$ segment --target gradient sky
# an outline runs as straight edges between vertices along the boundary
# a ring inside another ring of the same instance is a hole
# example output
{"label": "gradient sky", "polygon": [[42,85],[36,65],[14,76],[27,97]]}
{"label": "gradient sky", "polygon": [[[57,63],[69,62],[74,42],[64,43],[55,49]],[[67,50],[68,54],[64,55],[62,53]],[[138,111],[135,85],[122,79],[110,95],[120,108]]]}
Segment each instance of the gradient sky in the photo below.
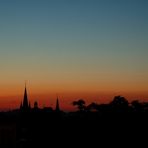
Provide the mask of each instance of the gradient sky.
{"label": "gradient sky", "polygon": [[56,94],[58,94],[64,104],[63,107],[68,106],[73,99],[84,97],[89,101],[105,101],[110,97],[112,100],[113,95],[124,95],[130,98],[135,98],[148,99],[148,0],[0,0],[0,88],[0,108],[12,108],[18,105],[22,99],[24,88],[24,81],[28,79],[28,89],[30,98],[32,102],[37,99],[42,104],[54,105]]}

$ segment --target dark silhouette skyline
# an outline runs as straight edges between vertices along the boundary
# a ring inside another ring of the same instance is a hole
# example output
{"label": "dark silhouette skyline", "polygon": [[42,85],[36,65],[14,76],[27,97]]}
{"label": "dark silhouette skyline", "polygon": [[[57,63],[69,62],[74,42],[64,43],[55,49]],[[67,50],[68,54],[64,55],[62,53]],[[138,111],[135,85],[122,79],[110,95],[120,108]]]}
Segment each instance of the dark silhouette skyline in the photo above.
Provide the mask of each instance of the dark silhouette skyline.
{"label": "dark silhouette skyline", "polygon": [[[112,148],[121,148],[148,147],[148,45],[148,0],[0,0],[0,148],[80,148],[99,148],[103,147]],[[31,82],[30,88],[31,94],[28,87],[21,88],[24,78]],[[59,96],[55,96],[58,92]]]}
{"label": "dark silhouette skyline", "polygon": [[[30,106],[26,85],[24,91],[24,96],[21,102],[20,109],[16,109],[11,111],[5,112],[0,112],[0,148],[18,148],[39,147],[48,148],[53,147],[57,147],[61,139],[60,147],[69,147],[68,143],[73,144],[76,148],[78,143],[82,147],[87,146],[87,143],[84,143],[84,141],[88,141],[93,147],[99,144],[104,140],[108,140],[113,137],[114,133],[116,139],[122,136],[126,134],[125,142],[127,142],[127,136],[134,136],[135,132],[139,134],[142,130],[145,133],[148,129],[148,102],[140,102],[137,100],[130,102],[123,96],[115,96],[113,100],[108,103],[104,104],[94,102],[87,104],[83,98],[75,100],[70,104],[77,108],[77,111],[66,112],[62,111],[58,96],[55,102],[55,108],[47,107],[39,108],[37,100],[34,102],[34,106]],[[112,143],[116,145],[116,140],[114,142]]]}
{"label": "dark silhouette skyline", "polygon": [[[98,97],[99,92],[92,95],[92,98],[89,93],[88,95],[87,93],[82,95],[81,93],[75,93],[70,95],[67,93],[68,94],[63,94],[59,95],[61,96],[60,100],[58,97],[56,99],[53,92],[52,94],[51,92],[45,95],[44,94],[40,95],[42,94],[36,95],[38,94],[30,93],[28,96],[28,91],[25,83],[24,93],[23,94],[23,99],[20,100],[22,97],[22,95],[10,96],[10,98],[4,99],[4,98],[1,100],[0,105],[0,111],[5,111],[14,110],[20,108],[25,108],[25,109],[33,107],[35,102],[39,103],[38,104],[38,108],[51,107],[54,109],[58,107],[56,106],[59,102],[60,101],[60,109],[67,112],[74,111],[76,111],[75,105],[73,106],[70,104],[75,102],[73,101],[80,97],[75,97],[80,95],[82,99],[80,100],[85,100],[85,102],[87,105],[95,102],[96,103],[108,104],[112,99],[114,97],[110,97],[115,95],[117,94],[112,95],[104,94],[104,97],[102,93]],[[144,98],[137,96],[139,97],[129,97],[126,93],[126,97],[130,104],[131,103],[134,101],[138,100],[138,102],[142,103],[147,102],[147,100],[144,96]],[[135,98],[140,98],[138,99],[133,99]],[[136,96],[136,93],[135,95],[132,96]],[[2,100],[6,100],[4,101],[2,101]],[[48,101],[49,103],[49,104],[47,103]],[[81,106],[82,108],[84,107],[82,106]],[[51,97],[50,94],[50,93],[51,93]],[[38,99],[35,99],[36,98]]]}

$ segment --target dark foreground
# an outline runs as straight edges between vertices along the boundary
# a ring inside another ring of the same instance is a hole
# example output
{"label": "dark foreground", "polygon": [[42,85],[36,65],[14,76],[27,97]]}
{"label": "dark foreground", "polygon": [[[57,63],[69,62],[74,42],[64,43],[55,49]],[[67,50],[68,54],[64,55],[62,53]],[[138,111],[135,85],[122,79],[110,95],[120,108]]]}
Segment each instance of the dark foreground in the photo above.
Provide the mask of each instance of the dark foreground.
{"label": "dark foreground", "polygon": [[81,111],[72,113],[56,112],[51,112],[45,111],[47,112],[36,111],[28,112],[12,111],[14,112],[2,113],[0,115],[0,148],[20,148],[39,147],[43,148],[70,147],[68,148],[75,147],[105,147],[108,145],[121,148],[122,146],[127,147],[136,145],[139,147],[148,147],[148,116],[147,112],[141,112],[143,113],[138,112],[116,113],[107,113],[101,114],[98,112],[87,112]]}

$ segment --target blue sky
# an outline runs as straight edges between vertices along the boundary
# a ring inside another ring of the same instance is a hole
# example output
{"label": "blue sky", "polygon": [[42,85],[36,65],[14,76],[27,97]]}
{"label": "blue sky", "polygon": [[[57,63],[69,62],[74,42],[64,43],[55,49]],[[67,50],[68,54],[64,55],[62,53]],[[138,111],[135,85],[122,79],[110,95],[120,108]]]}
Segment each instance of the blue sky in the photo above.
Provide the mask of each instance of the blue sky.
{"label": "blue sky", "polygon": [[136,85],[138,85],[140,91],[148,91],[147,81],[148,75],[148,70],[147,66],[148,62],[148,4],[146,0],[92,0],[37,0],[0,0],[0,58],[1,76],[0,80],[1,84],[21,84],[26,79],[30,81],[30,83],[47,86],[52,84],[60,86],[56,88],[61,90],[64,85],[66,89],[74,89],[84,91],[92,90],[113,91],[119,91],[123,90],[128,91],[137,91]]}

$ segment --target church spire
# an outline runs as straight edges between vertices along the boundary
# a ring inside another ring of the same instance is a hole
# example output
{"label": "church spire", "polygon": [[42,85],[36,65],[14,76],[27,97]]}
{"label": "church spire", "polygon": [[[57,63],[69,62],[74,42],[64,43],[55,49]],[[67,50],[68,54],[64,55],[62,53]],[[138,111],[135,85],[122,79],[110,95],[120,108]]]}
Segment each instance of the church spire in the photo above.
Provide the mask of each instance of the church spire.
{"label": "church spire", "polygon": [[59,112],[60,110],[59,104],[59,100],[57,96],[56,107],[56,111]]}
{"label": "church spire", "polygon": [[26,82],[25,85],[25,89],[24,93],[23,106],[22,104],[23,109],[28,109],[29,108],[28,99],[26,86]]}

